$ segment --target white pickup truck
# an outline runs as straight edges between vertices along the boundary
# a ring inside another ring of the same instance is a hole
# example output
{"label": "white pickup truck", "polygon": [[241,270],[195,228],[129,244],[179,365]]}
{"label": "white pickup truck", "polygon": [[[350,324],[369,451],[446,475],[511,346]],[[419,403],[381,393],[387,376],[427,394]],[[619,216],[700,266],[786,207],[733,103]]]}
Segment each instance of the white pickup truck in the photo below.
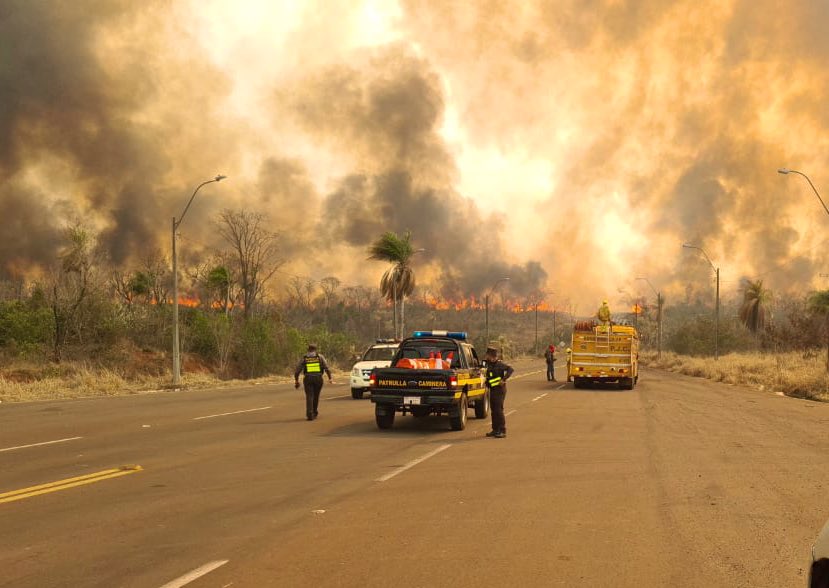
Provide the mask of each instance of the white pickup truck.
{"label": "white pickup truck", "polygon": [[379,367],[389,367],[392,359],[398,350],[399,342],[388,339],[378,339],[375,344],[371,345],[364,353],[361,359],[353,366],[350,377],[352,399],[361,399],[368,388],[370,384],[369,379],[372,369]]}

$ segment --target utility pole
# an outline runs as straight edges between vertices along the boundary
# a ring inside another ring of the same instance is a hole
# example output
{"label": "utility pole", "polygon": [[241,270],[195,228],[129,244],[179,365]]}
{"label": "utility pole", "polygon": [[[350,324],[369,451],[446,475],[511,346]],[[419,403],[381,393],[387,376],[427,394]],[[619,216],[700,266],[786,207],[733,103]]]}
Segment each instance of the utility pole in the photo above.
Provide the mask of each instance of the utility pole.
{"label": "utility pole", "polygon": [[[719,354],[719,343],[720,309],[720,268],[715,266],[705,251],[700,247],[685,243],[682,247],[699,250],[708,262],[716,276],[716,293],[715,328],[715,360],[718,360]],[[782,170],[780,173],[784,173]]]}
{"label": "utility pole", "polygon": [[511,279],[508,277],[502,277],[495,282],[485,295],[485,346],[489,346],[489,299],[490,295],[500,283],[505,281],[509,281]]}
{"label": "utility pole", "polygon": [[657,358],[661,359],[662,341],[662,314],[664,299],[661,294],[646,277],[638,277],[635,279],[644,281],[648,284],[657,297]]}
{"label": "utility pole", "polygon": [[553,314],[553,345],[557,344],[557,336],[556,319],[556,315],[557,311],[554,307]]}
{"label": "utility pole", "polygon": [[536,300],[535,307],[535,353],[537,356],[538,350],[538,303]]}
{"label": "utility pole", "polygon": [[718,360],[719,354],[719,341],[720,319],[720,269],[718,266],[715,270],[716,276],[716,311],[715,334],[715,360]]}

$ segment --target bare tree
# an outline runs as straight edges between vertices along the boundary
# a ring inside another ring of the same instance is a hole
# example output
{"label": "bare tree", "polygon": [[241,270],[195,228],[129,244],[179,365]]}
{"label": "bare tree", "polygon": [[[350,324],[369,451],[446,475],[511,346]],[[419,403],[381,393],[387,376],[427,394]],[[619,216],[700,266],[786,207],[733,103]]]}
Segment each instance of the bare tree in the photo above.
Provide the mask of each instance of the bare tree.
{"label": "bare tree", "polygon": [[331,304],[335,297],[337,289],[341,286],[341,282],[338,278],[331,276],[321,279],[320,282],[320,286],[323,292],[323,296],[325,301],[325,307],[327,312],[330,308]]}
{"label": "bare tree", "polygon": [[226,210],[219,215],[218,231],[231,247],[240,285],[244,318],[249,317],[256,302],[261,298],[265,284],[283,263],[279,258],[278,236],[265,228],[265,217],[260,213],[242,210],[238,211]]}
{"label": "bare tree", "polygon": [[307,278],[303,278],[298,276],[293,276],[288,282],[286,287],[288,291],[288,295],[291,306],[297,307],[310,312],[312,306],[311,302],[314,289],[314,281]]}

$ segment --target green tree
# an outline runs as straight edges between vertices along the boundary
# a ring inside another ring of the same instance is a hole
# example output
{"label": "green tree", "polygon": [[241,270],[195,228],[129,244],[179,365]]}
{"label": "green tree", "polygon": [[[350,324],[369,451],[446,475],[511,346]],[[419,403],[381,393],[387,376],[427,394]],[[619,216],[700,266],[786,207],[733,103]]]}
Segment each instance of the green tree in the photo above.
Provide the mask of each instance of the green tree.
{"label": "green tree", "polygon": [[767,308],[770,298],[770,291],[764,288],[762,279],[754,281],[748,280],[743,280],[743,300],[739,312],[739,318],[742,324],[752,332],[755,336],[765,329],[767,314]]}
{"label": "green tree", "polygon": [[59,256],[59,265],[53,270],[50,301],[54,321],[53,356],[55,362],[60,362],[63,348],[73,321],[78,316],[80,308],[89,295],[94,286],[93,275],[95,268],[94,250],[96,243],[95,236],[78,223],[65,229],[65,243]]}
{"label": "green tree", "polygon": [[[393,265],[386,271],[381,279],[380,288],[383,296],[393,304],[395,337],[401,337],[404,329],[404,305],[405,297],[412,294],[416,284],[415,274],[411,266],[411,260],[414,254],[419,251],[413,248],[411,241],[411,234],[408,230],[401,236],[388,230],[380,236],[369,248],[369,259],[384,261]],[[397,304],[400,300],[400,326],[398,335],[397,314]]]}
{"label": "green tree", "polygon": [[207,289],[211,294],[214,303],[218,304],[222,311],[226,316],[229,312],[230,302],[230,295],[232,284],[231,274],[227,267],[222,265],[219,265],[212,268],[208,273],[205,280]]}
{"label": "green tree", "polygon": [[811,293],[808,299],[808,308],[810,312],[823,317],[824,323],[824,329],[827,345],[827,372],[829,372],[829,290],[822,290]]}

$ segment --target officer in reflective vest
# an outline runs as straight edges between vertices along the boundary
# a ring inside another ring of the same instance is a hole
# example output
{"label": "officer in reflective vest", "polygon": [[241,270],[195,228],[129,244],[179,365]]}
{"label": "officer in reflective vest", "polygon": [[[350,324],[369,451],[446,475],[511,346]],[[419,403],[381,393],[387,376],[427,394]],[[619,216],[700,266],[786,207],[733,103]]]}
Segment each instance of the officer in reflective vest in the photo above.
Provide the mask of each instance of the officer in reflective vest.
{"label": "officer in reflective vest", "polygon": [[487,348],[486,355],[486,385],[490,393],[492,430],[486,434],[487,437],[502,438],[506,437],[506,425],[504,411],[504,405],[506,393],[506,382],[513,373],[514,369],[498,359],[496,348]]}
{"label": "officer in reflective vest", "polygon": [[318,415],[318,407],[321,390],[323,386],[323,373],[327,374],[330,383],[333,381],[331,372],[324,357],[318,353],[315,345],[308,345],[308,351],[299,362],[295,370],[295,387],[299,389],[299,375],[304,373],[303,382],[306,399],[306,416],[307,420],[314,420]]}

